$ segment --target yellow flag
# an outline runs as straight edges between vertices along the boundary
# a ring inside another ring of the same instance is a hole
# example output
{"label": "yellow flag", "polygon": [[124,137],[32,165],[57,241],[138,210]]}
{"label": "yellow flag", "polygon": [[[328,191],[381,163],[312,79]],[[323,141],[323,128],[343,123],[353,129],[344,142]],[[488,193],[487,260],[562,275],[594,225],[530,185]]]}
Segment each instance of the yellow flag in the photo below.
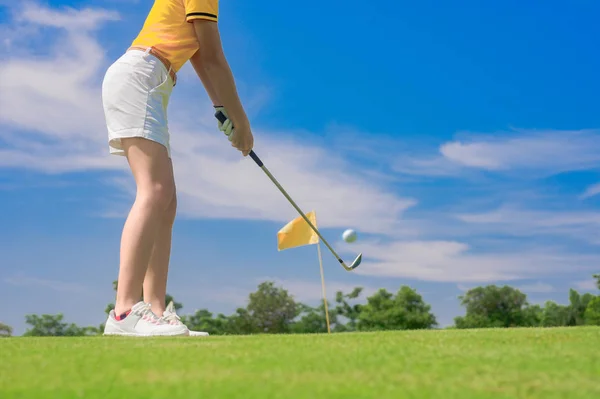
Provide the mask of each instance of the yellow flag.
{"label": "yellow flag", "polygon": [[[299,216],[287,224],[277,233],[278,247],[278,251],[301,246],[317,244],[319,239],[317,234],[312,229],[306,221],[300,216]],[[306,214],[306,216],[316,228],[316,216],[314,210]]]}

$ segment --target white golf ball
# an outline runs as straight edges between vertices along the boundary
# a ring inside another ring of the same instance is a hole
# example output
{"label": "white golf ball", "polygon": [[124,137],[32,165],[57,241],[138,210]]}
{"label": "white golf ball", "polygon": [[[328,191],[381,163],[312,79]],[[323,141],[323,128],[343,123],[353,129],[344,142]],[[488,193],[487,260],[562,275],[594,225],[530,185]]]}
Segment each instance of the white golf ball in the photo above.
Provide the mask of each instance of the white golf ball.
{"label": "white golf ball", "polygon": [[355,231],[351,229],[347,229],[342,235],[342,236],[345,242],[351,243],[357,240],[357,235]]}

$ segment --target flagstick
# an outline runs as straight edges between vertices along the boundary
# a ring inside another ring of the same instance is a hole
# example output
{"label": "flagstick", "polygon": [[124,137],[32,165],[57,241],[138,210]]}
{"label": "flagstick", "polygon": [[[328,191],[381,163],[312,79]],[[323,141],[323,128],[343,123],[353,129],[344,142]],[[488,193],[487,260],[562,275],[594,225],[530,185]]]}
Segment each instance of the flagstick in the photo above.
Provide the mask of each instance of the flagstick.
{"label": "flagstick", "polygon": [[320,244],[320,239],[317,243],[317,247],[319,262],[321,277],[322,287],[322,291],[324,303],[325,312],[327,325],[327,330],[329,334],[331,333],[330,326],[330,322],[328,313],[328,309],[326,293],[325,286],[324,275],[322,263],[322,260]]}

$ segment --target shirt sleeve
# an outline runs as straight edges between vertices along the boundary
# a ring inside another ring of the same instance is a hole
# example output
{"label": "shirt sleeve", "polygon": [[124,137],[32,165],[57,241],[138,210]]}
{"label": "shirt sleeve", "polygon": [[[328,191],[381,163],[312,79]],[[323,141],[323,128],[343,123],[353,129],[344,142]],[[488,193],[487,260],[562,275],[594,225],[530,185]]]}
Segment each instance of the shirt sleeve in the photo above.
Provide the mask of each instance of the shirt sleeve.
{"label": "shirt sleeve", "polygon": [[183,0],[184,2],[186,17],[186,22],[191,22],[196,19],[204,19],[217,22],[218,18],[218,0]]}

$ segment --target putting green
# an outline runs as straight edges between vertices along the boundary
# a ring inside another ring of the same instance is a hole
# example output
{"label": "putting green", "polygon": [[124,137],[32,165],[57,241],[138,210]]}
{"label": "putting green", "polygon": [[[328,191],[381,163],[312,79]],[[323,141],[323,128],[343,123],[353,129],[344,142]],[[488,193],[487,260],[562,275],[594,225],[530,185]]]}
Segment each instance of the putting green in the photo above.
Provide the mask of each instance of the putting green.
{"label": "putting green", "polygon": [[600,398],[600,328],[584,328],[419,331],[317,335],[145,338],[94,337],[90,338],[17,338],[0,339],[0,398],[62,398],[193,399],[197,398],[292,399],[424,398],[457,399],[480,398],[570,398]]}

